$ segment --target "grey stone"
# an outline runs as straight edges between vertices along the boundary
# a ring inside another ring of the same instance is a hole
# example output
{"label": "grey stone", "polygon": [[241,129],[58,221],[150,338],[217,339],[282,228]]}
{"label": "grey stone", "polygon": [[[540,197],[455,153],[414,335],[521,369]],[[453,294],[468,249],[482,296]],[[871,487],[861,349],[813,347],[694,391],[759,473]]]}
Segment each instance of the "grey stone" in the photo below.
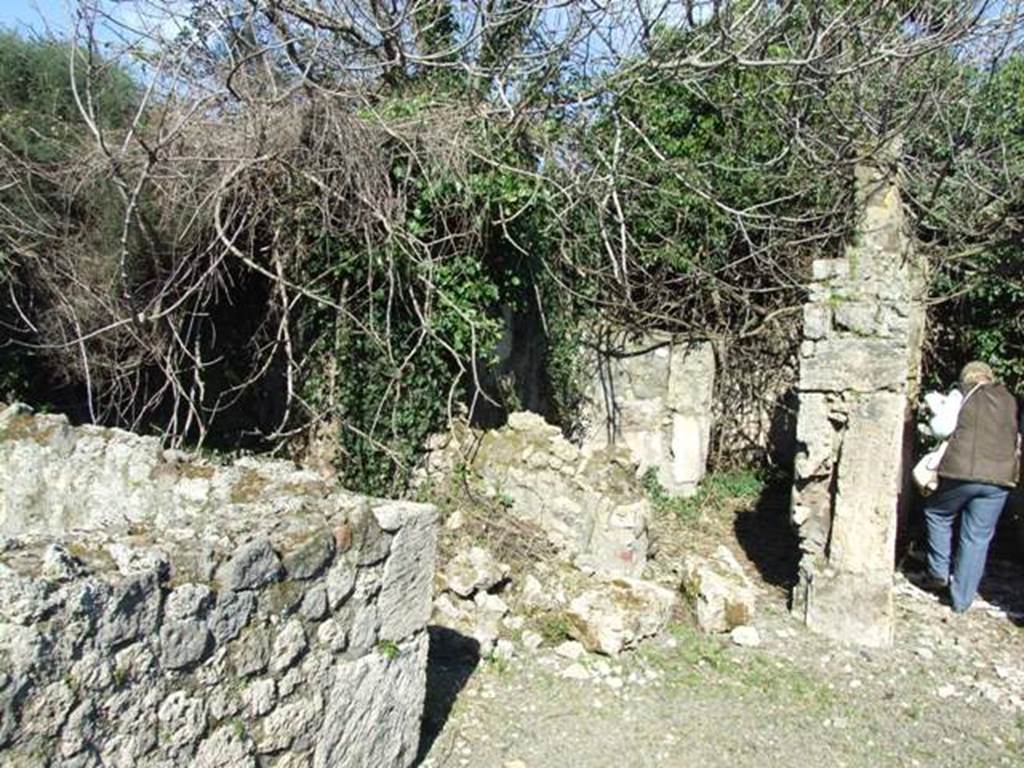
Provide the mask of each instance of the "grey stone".
{"label": "grey stone", "polygon": [[254,754],[254,745],[250,737],[236,726],[229,724],[219,727],[199,745],[192,768],[256,768],[257,764]]}
{"label": "grey stone", "polygon": [[209,623],[215,639],[218,644],[226,643],[236,637],[249,621],[256,607],[256,599],[254,595],[246,592],[238,593],[226,591],[218,595],[215,607],[210,617]]}
{"label": "grey stone", "polygon": [[269,665],[271,651],[270,644],[270,630],[265,627],[250,626],[231,646],[229,651],[232,663],[238,676],[246,677],[263,672]]}
{"label": "grey stone", "polygon": [[358,566],[369,566],[382,562],[389,554],[393,534],[386,531],[379,524],[376,516],[368,508],[361,508],[350,521],[353,528],[354,540],[354,549],[358,554],[356,560]]}
{"label": "grey stone", "polygon": [[141,636],[154,634],[159,623],[161,596],[159,578],[157,572],[149,572],[126,578],[122,583],[114,587],[110,605],[106,608],[98,632],[98,640],[106,646],[118,646],[137,639]]}
{"label": "grey stone", "polygon": [[298,610],[305,596],[306,586],[304,582],[287,581],[276,583],[268,586],[259,592],[258,601],[258,612],[261,618],[267,619],[273,616],[280,618],[286,617]]}
{"label": "grey stone", "polygon": [[76,661],[71,665],[69,678],[78,690],[91,692],[102,691],[113,684],[112,664],[108,656],[95,651],[87,651]]}
{"label": "grey stone", "polygon": [[62,545],[52,544],[45,550],[41,572],[44,578],[52,579],[58,581],[68,581],[83,575],[85,569],[80,561],[70,555]]}
{"label": "grey stone", "polygon": [[333,618],[328,618],[317,627],[317,641],[332,652],[337,653],[343,652],[347,649],[349,640],[347,628]]}
{"label": "grey stone", "polygon": [[311,733],[318,729],[320,717],[323,710],[323,703],[319,694],[310,697],[298,699],[281,705],[264,720],[262,727],[262,735],[258,737],[257,748],[260,753],[271,753],[289,748],[297,741],[309,743],[311,739]]}
{"label": "grey stone", "polygon": [[158,719],[160,731],[160,742],[174,750],[191,746],[196,743],[206,730],[207,721],[206,706],[201,699],[188,696],[184,690],[177,690],[168,695],[160,705],[158,712]]}
{"label": "grey stone", "polygon": [[277,683],[272,679],[263,679],[254,681],[244,689],[241,696],[242,702],[249,712],[250,717],[255,718],[264,716],[274,708],[277,700]]}
{"label": "grey stone", "polygon": [[355,587],[357,575],[357,569],[354,563],[347,558],[338,558],[327,572],[326,581],[327,596],[331,610],[337,610],[353,593]]}
{"label": "grey stone", "polygon": [[437,530],[436,517],[425,509],[419,514],[414,514],[395,536],[391,549],[391,555],[384,565],[380,594],[377,602],[380,625],[379,638],[386,640],[398,640],[409,636],[418,628],[425,625],[430,615],[433,584],[433,576],[425,566],[436,559]]}
{"label": "grey stone", "polygon": [[308,646],[306,635],[302,623],[298,619],[292,618],[287,622],[274,639],[270,664],[270,671],[275,674],[279,674],[292,666],[302,655],[306,650]]}
{"label": "grey stone", "polygon": [[[10,418],[26,419],[0,441],[0,582],[0,762],[21,768],[61,765],[118,768],[309,766],[319,745],[328,753],[354,755],[352,765],[390,765],[374,756],[401,755],[395,766],[413,762],[423,700],[426,644],[425,620],[434,565],[434,509],[423,505],[365,499],[331,487],[286,463],[253,459],[224,466],[177,456],[169,463],[156,442],[97,427],[70,428],[61,417],[38,417],[15,412]],[[358,697],[344,704],[348,724],[324,722],[324,701],[342,672],[362,662],[377,678],[337,688],[358,690]],[[394,637],[383,654],[376,644],[385,623]],[[371,745],[349,747],[339,742],[368,732]],[[267,752],[257,758],[255,738]]]}
{"label": "grey stone", "polygon": [[237,591],[256,589],[278,580],[282,574],[281,563],[268,538],[259,537],[240,547],[236,553],[218,569],[218,580],[228,589]]}
{"label": "grey stone", "polygon": [[377,768],[405,768],[415,759],[419,737],[419,724],[422,716],[427,640],[425,633],[420,633],[415,639],[399,644],[397,653],[391,657],[374,653],[337,668],[333,686],[327,698],[327,707],[315,751],[313,764],[315,768],[333,768],[337,766],[373,766]]}
{"label": "grey stone", "polygon": [[165,623],[160,632],[161,650],[160,663],[166,669],[178,670],[199,662],[210,648],[212,638],[206,623],[200,620],[191,619],[182,621]]}
{"label": "grey stone", "polygon": [[303,598],[300,608],[300,612],[303,617],[310,621],[319,621],[327,614],[329,607],[326,587],[323,585],[316,585],[307,591]]}
{"label": "grey stone", "polygon": [[313,578],[323,572],[330,563],[335,554],[336,544],[334,534],[330,532],[316,532],[295,549],[286,554],[283,561],[285,570],[289,578],[301,580]]}
{"label": "grey stone", "polygon": [[76,702],[75,693],[66,682],[59,681],[32,692],[24,706],[25,732],[30,735],[51,738],[56,737]]}
{"label": "grey stone", "polygon": [[173,589],[168,596],[165,603],[165,616],[171,620],[182,620],[204,616],[213,601],[213,594],[209,587],[203,584],[185,583]]}

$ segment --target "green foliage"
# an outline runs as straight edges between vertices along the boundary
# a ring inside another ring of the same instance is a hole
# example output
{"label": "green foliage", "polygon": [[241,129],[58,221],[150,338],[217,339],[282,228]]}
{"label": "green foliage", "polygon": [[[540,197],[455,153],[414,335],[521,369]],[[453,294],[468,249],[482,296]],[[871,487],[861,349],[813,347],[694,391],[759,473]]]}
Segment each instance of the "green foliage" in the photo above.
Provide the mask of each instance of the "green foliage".
{"label": "green foliage", "polygon": [[392,640],[380,640],[377,644],[376,649],[379,654],[390,661],[396,660],[400,653],[400,649],[397,643]]}
{"label": "green foliage", "polygon": [[[0,141],[9,149],[36,161],[51,162],[61,158],[84,137],[85,126],[72,88],[71,63],[75,64],[75,80],[81,99],[85,100],[89,53],[54,40],[27,39],[11,31],[0,31]],[[132,117],[138,97],[137,86],[125,70],[96,58],[90,85],[100,128],[109,128],[126,124]]]}
{"label": "green foliage", "polygon": [[642,486],[654,505],[656,512],[675,516],[688,523],[696,523],[705,514],[724,508],[756,501],[766,485],[765,479],[760,472],[748,469],[723,470],[709,473],[700,484],[696,494],[690,497],[675,496],[668,493],[657,478],[657,469],[651,468],[642,476]]}
{"label": "green foliage", "polygon": [[970,359],[986,360],[1010,387],[1019,391],[1024,385],[1024,211],[1024,193],[1017,181],[1024,171],[1024,59],[1019,53],[991,72],[977,71],[951,62],[941,76],[954,84],[962,95],[954,117],[963,130],[952,143],[944,135],[922,130],[911,134],[912,151],[933,166],[926,188],[912,189],[918,216],[918,232],[925,246],[934,254],[938,268],[933,275],[932,292],[945,300],[932,314],[933,338],[930,368],[933,384],[946,386],[954,379],[959,368]]}

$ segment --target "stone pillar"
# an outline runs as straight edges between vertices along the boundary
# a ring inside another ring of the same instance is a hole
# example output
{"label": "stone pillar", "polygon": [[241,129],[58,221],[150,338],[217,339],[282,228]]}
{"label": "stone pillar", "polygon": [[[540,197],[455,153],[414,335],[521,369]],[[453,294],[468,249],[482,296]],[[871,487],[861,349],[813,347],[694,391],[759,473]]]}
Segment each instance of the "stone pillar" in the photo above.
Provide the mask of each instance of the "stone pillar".
{"label": "stone pillar", "polygon": [[899,192],[895,181],[878,167],[865,165],[856,170],[858,203],[862,212],[858,234],[842,258],[815,261],[809,299],[804,308],[804,339],[801,350],[796,457],[792,517],[800,532],[802,553],[799,582],[794,591],[793,608],[811,629],[837,639],[872,646],[890,646],[893,636],[893,577],[898,511],[906,491],[909,404],[917,396],[924,321],[922,269],[906,234]]}
{"label": "stone pillar", "polygon": [[638,463],[641,474],[652,468],[656,470],[660,483],[670,493],[687,496],[692,495],[705,473],[710,441],[715,370],[715,358],[711,343],[675,341],[668,335],[650,334],[637,339],[620,339],[602,344],[593,354],[593,376],[587,395],[587,426],[583,441],[584,448],[601,448],[610,444],[625,445]]}

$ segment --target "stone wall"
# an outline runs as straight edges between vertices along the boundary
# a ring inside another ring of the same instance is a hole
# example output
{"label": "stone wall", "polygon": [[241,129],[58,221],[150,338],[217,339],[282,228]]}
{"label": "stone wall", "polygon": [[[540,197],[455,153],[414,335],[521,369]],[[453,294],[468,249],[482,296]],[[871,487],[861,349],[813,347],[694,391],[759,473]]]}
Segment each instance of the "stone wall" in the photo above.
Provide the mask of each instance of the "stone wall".
{"label": "stone wall", "polygon": [[638,463],[641,474],[653,467],[662,486],[672,494],[692,496],[706,469],[710,443],[715,373],[715,357],[711,344],[703,342],[675,342],[668,336],[648,335],[638,339],[617,337],[602,340],[591,353],[592,381],[586,392],[586,429],[582,440],[585,449],[618,444],[627,447]]}
{"label": "stone wall", "polygon": [[370,499],[334,489],[317,476],[281,462],[240,461],[225,467],[162,450],[158,441],[115,430],[70,427],[62,417],[32,415],[17,405],[0,412],[0,764],[7,766],[194,766],[198,768],[260,766],[409,766],[416,757],[422,711],[436,541],[435,509],[426,505]]}
{"label": "stone wall", "polygon": [[811,628],[832,637],[875,646],[890,645],[893,633],[893,577],[898,511],[905,493],[910,401],[917,395],[924,321],[922,270],[906,235],[897,184],[877,168],[863,167],[857,169],[858,194],[863,213],[858,235],[842,259],[815,261],[809,301],[804,308],[804,341],[801,350],[795,479],[792,514],[801,538],[800,580],[793,597],[793,608]]}

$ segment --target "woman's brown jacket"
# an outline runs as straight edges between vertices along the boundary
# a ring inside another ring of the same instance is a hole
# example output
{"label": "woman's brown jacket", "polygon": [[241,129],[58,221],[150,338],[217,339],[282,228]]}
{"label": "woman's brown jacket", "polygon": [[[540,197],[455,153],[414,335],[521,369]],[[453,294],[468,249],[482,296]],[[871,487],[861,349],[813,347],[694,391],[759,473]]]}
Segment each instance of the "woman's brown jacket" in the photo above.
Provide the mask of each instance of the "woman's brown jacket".
{"label": "woman's brown jacket", "polygon": [[980,385],[965,401],[959,414],[957,424],[938,469],[938,474],[942,477],[956,480],[985,483],[1014,488],[1018,481],[1018,409],[1014,396],[1000,383]]}

